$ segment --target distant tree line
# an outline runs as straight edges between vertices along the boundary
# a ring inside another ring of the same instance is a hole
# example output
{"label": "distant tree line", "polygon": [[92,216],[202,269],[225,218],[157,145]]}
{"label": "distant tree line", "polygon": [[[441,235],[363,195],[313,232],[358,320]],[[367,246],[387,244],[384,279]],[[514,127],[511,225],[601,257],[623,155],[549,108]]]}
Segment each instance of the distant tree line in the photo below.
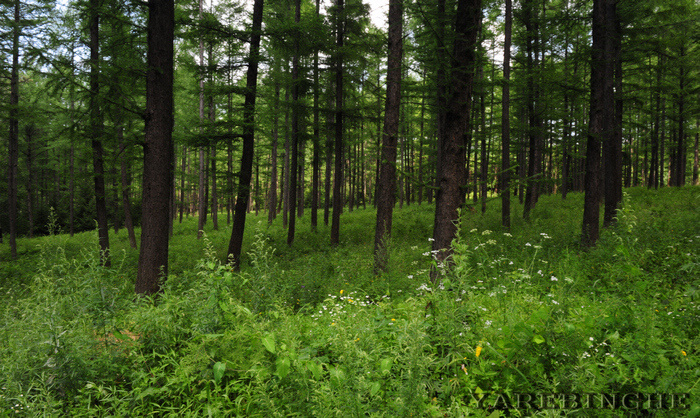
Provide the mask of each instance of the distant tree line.
{"label": "distant tree line", "polygon": [[[618,0],[433,0],[417,2],[389,0],[387,28],[372,25],[368,6],[359,0],[275,0],[246,2],[74,0],[60,6],[49,0],[13,1],[0,4],[2,116],[7,135],[2,135],[2,185],[0,226],[15,258],[17,237],[44,234],[50,212],[68,234],[97,227],[103,262],[109,264],[109,230],[128,229],[131,245],[152,261],[139,267],[138,292],[157,293],[157,276],[167,272],[167,234],[186,217],[197,216],[199,228],[220,228],[220,214],[232,231],[228,254],[239,269],[246,213],[264,213],[271,224],[279,215],[293,246],[297,222],[330,225],[329,244],[342,243],[341,211],[376,206],[378,215],[375,233],[375,271],[380,275],[389,263],[392,210],[397,205],[435,203],[434,246],[439,262],[448,262],[460,210],[484,211],[494,197],[500,197],[503,227],[509,229],[511,216],[529,217],[542,194],[585,192],[581,241],[594,246],[599,234],[599,204],[604,204],[603,227],[612,224],[625,187],[642,186],[652,188],[698,184],[699,5],[692,0],[626,2]],[[524,213],[512,214],[511,199],[521,201]],[[134,226],[142,226],[141,245],[137,241]]]}

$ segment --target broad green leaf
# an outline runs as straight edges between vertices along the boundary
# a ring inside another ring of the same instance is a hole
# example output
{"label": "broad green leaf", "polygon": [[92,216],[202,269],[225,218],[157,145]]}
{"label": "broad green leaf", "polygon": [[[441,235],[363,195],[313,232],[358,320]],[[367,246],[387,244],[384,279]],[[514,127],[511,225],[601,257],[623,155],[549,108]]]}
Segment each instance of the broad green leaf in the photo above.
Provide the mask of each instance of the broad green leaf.
{"label": "broad green leaf", "polygon": [[533,341],[538,344],[541,344],[545,342],[545,338],[540,335],[536,334],[533,338]]}
{"label": "broad green leaf", "polygon": [[288,375],[290,371],[291,366],[289,357],[284,356],[286,357],[278,357],[277,361],[276,362],[276,373],[280,379],[282,379]]}
{"label": "broad green leaf", "polygon": [[371,396],[375,396],[379,390],[380,390],[381,386],[380,382],[373,382],[370,388],[370,394]]}
{"label": "broad green leaf", "polygon": [[312,360],[311,360],[306,363],[307,368],[312,374],[315,380],[320,380],[323,374],[323,367],[314,361]]}
{"label": "broad green leaf", "polygon": [[225,372],[226,368],[226,363],[220,362],[216,362],[213,366],[214,379],[217,384],[219,384]]}
{"label": "broad green leaf", "polygon": [[265,347],[270,353],[275,354],[276,350],[275,337],[273,333],[269,333],[262,337],[262,342]]}
{"label": "broad green leaf", "polygon": [[391,358],[385,358],[380,361],[380,371],[382,375],[386,375],[390,373],[393,363],[393,359]]}

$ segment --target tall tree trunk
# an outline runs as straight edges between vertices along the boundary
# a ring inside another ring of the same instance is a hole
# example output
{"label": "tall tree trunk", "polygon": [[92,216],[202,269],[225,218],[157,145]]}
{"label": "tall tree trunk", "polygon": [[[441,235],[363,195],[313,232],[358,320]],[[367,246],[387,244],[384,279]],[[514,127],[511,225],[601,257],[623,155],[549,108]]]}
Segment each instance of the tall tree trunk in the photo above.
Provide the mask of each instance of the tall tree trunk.
{"label": "tall tree trunk", "polygon": [[698,132],[700,129],[700,121],[696,121],[696,129],[694,149],[694,153],[693,176],[693,180],[692,184],[696,186],[700,184],[699,171],[699,165],[700,161],[699,154],[699,150],[700,132]]}
{"label": "tall tree trunk", "polygon": [[254,150],[255,109],[259,55],[264,0],[255,0],[253,8],[253,16],[248,63],[248,70],[246,80],[246,89],[243,112],[243,146],[239,181],[231,238],[229,243],[228,254],[236,270],[240,270],[240,263],[248,200],[250,195],[250,188]]}
{"label": "tall tree trunk", "polygon": [[[333,150],[334,143],[333,142],[333,122],[329,111],[326,118],[327,120],[327,130],[326,145],[325,166],[324,203],[324,225],[328,226],[330,217],[332,174]],[[329,94],[329,99],[328,108],[331,108],[332,104],[332,99]]]}
{"label": "tall tree trunk", "polygon": [[530,212],[534,209],[539,197],[542,178],[542,121],[540,115],[540,94],[539,75],[535,75],[535,70],[538,66],[540,48],[539,17],[534,15],[535,7],[533,0],[528,0],[525,5],[525,24],[527,32],[526,48],[527,52],[527,86],[528,96],[527,100],[528,120],[528,137],[529,141],[528,152],[528,164],[523,218],[528,220]]}
{"label": "tall tree trunk", "polygon": [[[311,212],[311,226],[314,231],[317,229],[318,217],[317,213],[319,202],[320,162],[320,149],[319,102],[320,85],[319,84],[319,51],[317,47],[314,52],[313,75],[314,92],[313,101],[313,146],[312,169],[312,189]],[[320,0],[316,0],[316,17],[320,17]]]}
{"label": "tall tree trunk", "polygon": [[617,0],[608,0],[606,15],[606,27],[610,37],[607,42],[606,48],[609,64],[615,68],[611,70],[614,74],[615,92],[611,120],[611,135],[606,138],[603,143],[603,154],[605,161],[605,205],[603,225],[607,227],[612,224],[622,201],[622,129],[623,115],[622,80],[621,43],[622,39],[621,26],[616,8]]}
{"label": "tall tree trunk", "polygon": [[339,244],[340,238],[340,215],[342,211],[343,203],[343,198],[341,193],[343,180],[343,71],[344,25],[345,19],[344,0],[337,0],[337,15],[336,64],[336,72],[335,76],[336,80],[335,123],[335,153],[334,174],[333,197],[333,210],[331,226],[330,243],[334,246]]}
{"label": "tall tree trunk", "polygon": [[31,124],[26,126],[25,125],[26,153],[26,166],[28,175],[26,184],[27,200],[27,208],[28,236],[29,238],[33,238],[34,228],[34,197],[35,193],[34,186],[34,167],[34,146],[33,142],[34,130]]}
{"label": "tall tree trunk", "polygon": [[[283,228],[287,228],[289,221],[290,193],[290,183],[291,139],[289,127],[289,110],[288,106],[285,106],[285,146],[283,170],[282,192],[283,202]],[[289,89],[288,86],[285,90],[285,103],[289,103]]]}
{"label": "tall tree trunk", "polygon": [[10,85],[9,131],[8,190],[9,240],[11,259],[16,261],[17,255],[17,248],[16,244],[17,230],[17,202],[18,182],[17,177],[18,171],[19,149],[19,113],[18,109],[19,103],[19,48],[20,26],[20,0],[14,0],[14,25],[12,31],[12,63]]}
{"label": "tall tree trunk", "polygon": [[[120,151],[120,167],[121,193],[122,204],[124,209],[125,226],[128,234],[130,247],[136,249],[137,246],[131,210],[130,193],[130,179],[127,156],[125,154],[125,148],[123,132],[123,128],[120,128],[118,132]],[[184,177],[184,166],[183,168],[183,179]]]}
{"label": "tall tree trunk", "polygon": [[[271,173],[269,195],[268,200],[269,204],[268,219],[268,225],[271,225],[276,217],[277,211],[277,159],[278,147],[279,117],[277,112],[274,112],[273,117],[273,121],[271,147]],[[275,89],[275,108],[279,108],[280,86],[278,81],[275,81],[274,87]]]}
{"label": "tall tree trunk", "polygon": [[211,148],[211,154],[210,158],[211,162],[211,180],[212,184],[211,189],[211,208],[212,226],[214,230],[218,230],[218,203],[217,184],[216,161],[216,145],[212,143]]}
{"label": "tall tree trunk", "polygon": [[[299,40],[300,34],[296,33],[294,37],[294,55],[292,61],[292,104],[291,127],[291,148],[290,187],[290,196],[289,223],[287,239],[287,244],[291,245],[294,241],[296,218],[298,182],[298,177],[299,138],[300,134],[299,129],[300,108],[299,97],[299,78],[300,44]],[[301,4],[301,0],[295,0],[295,31],[299,30]]]}
{"label": "tall tree trunk", "polygon": [[99,246],[100,244],[100,259],[102,264],[107,267],[111,266],[109,250],[109,239],[104,172],[103,145],[102,143],[104,126],[103,115],[100,108],[100,67],[99,44],[99,26],[100,0],[90,0],[90,106],[90,132],[93,155],[93,173]]}
{"label": "tall tree trunk", "polygon": [[377,209],[374,246],[374,273],[378,274],[386,270],[389,258],[389,245],[390,241],[396,188],[396,159],[401,99],[401,70],[403,46],[402,34],[403,8],[402,0],[390,0],[388,20],[388,48],[389,52],[387,64],[387,87],[380,171],[377,183]]}
{"label": "tall tree trunk", "polygon": [[147,3],[149,11],[147,29],[148,34],[146,104],[143,181],[143,204],[141,245],[135,291],[141,294],[154,294],[160,291],[160,280],[168,275],[168,247],[170,215],[168,210],[172,185],[173,145],[172,140],[173,118],[173,78],[174,0],[152,0]]}
{"label": "tall tree trunk", "polygon": [[[206,173],[205,150],[201,144],[199,147],[199,171],[198,194],[198,220],[197,237],[199,240],[202,236],[206,219],[206,207],[207,203],[206,196]],[[199,43],[199,111],[200,132],[203,133],[203,126],[205,118],[204,111],[205,106],[204,99],[204,41],[202,36],[200,36]],[[203,0],[199,0],[199,20],[202,21],[203,7]]]}
{"label": "tall tree trunk", "polygon": [[185,209],[186,199],[185,187],[186,181],[187,160],[188,152],[188,148],[184,145],[182,153],[182,160],[180,184],[180,191],[179,214],[179,223],[182,224]]}
{"label": "tall tree trunk", "polygon": [[685,100],[686,78],[686,73],[684,60],[686,55],[685,45],[681,45],[679,56],[679,89],[677,102],[678,110],[678,131],[677,142],[675,146],[675,161],[673,165],[675,168],[674,185],[678,187],[685,185],[686,155],[685,139],[686,135],[685,130]]}
{"label": "tall tree trunk", "polygon": [[501,133],[502,139],[500,191],[501,197],[501,222],[503,227],[510,228],[510,198],[511,194],[510,187],[510,179],[511,177],[510,166],[510,66],[512,27],[512,0],[505,0],[505,20],[503,74],[502,111],[502,118]]}
{"label": "tall tree trunk", "polygon": [[587,247],[594,246],[599,236],[599,209],[601,190],[600,184],[601,142],[607,139],[612,135],[611,128],[614,115],[614,94],[613,90],[614,73],[608,46],[609,37],[613,35],[606,24],[607,7],[612,0],[594,0],[593,13],[593,41],[591,67],[591,95],[589,132],[586,153],[585,188],[584,207],[582,233],[582,244]]}
{"label": "tall tree trunk", "polygon": [[[452,253],[451,244],[456,234],[457,228],[455,224],[459,219],[459,211],[465,200],[465,192],[463,188],[467,178],[466,165],[466,147],[465,140],[467,133],[471,111],[471,100],[473,85],[475,58],[475,49],[481,14],[481,0],[459,0],[457,6],[454,47],[452,57],[452,69],[450,81],[452,92],[449,98],[445,121],[445,138],[442,144],[438,163],[441,167],[438,182],[439,187],[436,202],[432,250],[437,251],[436,257],[439,262],[444,262]],[[437,276],[433,274],[431,279],[436,280]]]}
{"label": "tall tree trunk", "polygon": [[659,138],[661,121],[660,117],[661,111],[661,87],[663,63],[663,58],[661,53],[659,51],[659,60],[656,67],[656,89],[654,89],[654,120],[651,138],[651,160],[649,166],[649,170],[647,186],[649,189],[653,188],[658,189],[659,185]]}

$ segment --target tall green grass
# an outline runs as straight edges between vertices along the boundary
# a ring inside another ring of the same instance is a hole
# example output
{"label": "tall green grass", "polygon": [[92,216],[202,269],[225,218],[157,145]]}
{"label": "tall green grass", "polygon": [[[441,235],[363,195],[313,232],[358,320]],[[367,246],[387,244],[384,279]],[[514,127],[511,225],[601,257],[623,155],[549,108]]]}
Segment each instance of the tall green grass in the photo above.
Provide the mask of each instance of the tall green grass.
{"label": "tall green grass", "polygon": [[[700,413],[698,278],[700,274],[700,188],[650,190],[629,189],[615,227],[604,230],[597,248],[586,250],[579,247],[582,195],[542,196],[528,223],[518,216],[522,209],[516,202],[511,231],[500,228],[499,201],[491,201],[485,215],[465,210],[451,268],[436,265],[429,250],[434,206],[412,205],[396,211],[389,273],[379,277],[372,275],[373,210],[358,210],[343,214],[340,247],[329,247],[327,226],[313,231],[303,218],[294,245],[287,247],[280,219],[268,227],[264,217],[249,217],[243,270],[237,274],[225,262],[229,228],[205,229],[205,239],[196,240],[196,219],[176,224],[171,243],[171,275],[155,300],[132,295],[138,253],[128,247],[125,233],[112,237],[113,269],[100,267],[95,234],[57,235],[21,241],[20,261],[0,264],[1,271],[12,273],[2,284],[0,343],[0,411],[5,415],[138,416],[555,416],[561,410],[493,409],[494,395],[481,404],[474,399],[496,393],[687,393],[686,409],[569,409],[563,412],[576,416],[675,416]],[[432,284],[427,276],[430,266],[439,268],[441,281]]]}

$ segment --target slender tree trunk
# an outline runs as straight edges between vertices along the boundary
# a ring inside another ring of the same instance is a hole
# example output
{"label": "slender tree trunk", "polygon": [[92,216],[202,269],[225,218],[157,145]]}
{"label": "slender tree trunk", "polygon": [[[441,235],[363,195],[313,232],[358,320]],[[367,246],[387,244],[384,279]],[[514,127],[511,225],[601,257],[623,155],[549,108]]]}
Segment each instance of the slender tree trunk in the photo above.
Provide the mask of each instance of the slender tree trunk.
{"label": "slender tree trunk", "polygon": [[[333,146],[334,146],[332,133],[333,131],[333,122],[329,111],[326,120],[327,118],[327,132],[326,145],[325,168],[324,201],[324,225],[328,226],[330,217],[331,197],[332,173],[333,151]],[[328,107],[332,107],[332,100],[329,94],[329,100]]]}
{"label": "slender tree trunk", "polygon": [[[273,118],[273,122],[271,146],[271,167],[269,195],[268,200],[269,204],[268,217],[268,225],[271,225],[276,217],[277,211],[277,164],[279,120],[278,113],[274,111]],[[275,81],[275,108],[279,108],[280,86],[278,81]]]}
{"label": "slender tree trunk", "polygon": [[34,130],[31,124],[25,127],[26,151],[25,155],[26,157],[26,167],[28,175],[26,184],[27,198],[27,207],[28,237],[33,239],[34,229],[34,197],[35,193],[34,186],[34,176],[31,174],[34,173],[34,146],[33,142]]}
{"label": "slender tree trunk", "polygon": [[12,63],[10,83],[9,133],[8,190],[9,243],[11,259],[16,261],[17,257],[17,248],[16,244],[17,230],[17,203],[18,181],[19,139],[19,113],[18,109],[19,103],[19,53],[20,21],[20,0],[14,0],[14,25],[12,31]]}
{"label": "slender tree trunk", "polygon": [[528,0],[525,6],[525,24],[527,31],[527,84],[528,96],[527,100],[528,118],[528,137],[529,141],[528,154],[527,187],[525,193],[525,197],[523,217],[528,220],[530,212],[534,209],[539,197],[542,178],[542,121],[540,115],[540,97],[539,75],[535,75],[535,70],[538,66],[540,47],[540,39],[538,17],[534,15],[535,4],[533,0]]}
{"label": "slender tree trunk", "polygon": [[187,163],[188,148],[184,145],[182,153],[182,160],[180,182],[180,191],[179,214],[179,223],[182,224],[185,209],[185,205],[186,197],[185,191]]}
{"label": "slender tree trunk", "polygon": [[384,129],[379,177],[377,181],[377,209],[374,248],[374,273],[378,274],[386,270],[389,258],[389,248],[396,188],[396,161],[401,95],[401,70],[403,47],[402,33],[403,11],[403,0],[390,0],[388,22],[388,47],[389,53],[387,65],[387,90],[384,123]]}
{"label": "slender tree trunk", "polygon": [[[199,147],[199,171],[198,194],[198,220],[197,237],[199,240],[202,236],[206,219],[206,183],[205,185],[206,175],[205,150],[201,144]],[[204,99],[204,40],[200,35],[199,44],[199,120],[202,126],[205,120],[204,110],[205,106]],[[199,19],[202,20],[203,8],[203,0],[199,0]],[[200,133],[203,133],[203,126],[200,127]]]}
{"label": "slender tree trunk", "polygon": [[174,0],[151,0],[148,4],[149,11],[147,28],[148,36],[145,134],[144,143],[143,192],[143,205],[141,245],[135,291],[141,294],[153,294],[159,292],[161,279],[168,276],[168,247],[170,216],[168,208],[172,186],[173,145],[172,141],[173,115],[173,80]]}
{"label": "slender tree trunk", "polygon": [[[481,0],[459,0],[457,6],[454,47],[452,57],[452,74],[450,81],[453,90],[449,98],[445,121],[445,137],[441,147],[440,159],[437,164],[441,167],[438,182],[439,187],[437,195],[432,248],[436,253],[437,260],[442,264],[452,253],[451,245],[457,230],[455,223],[459,221],[459,211],[465,200],[465,193],[463,187],[467,180],[465,139],[468,130],[475,62],[475,49],[481,14]],[[437,276],[433,274],[431,279],[436,280]]]}
{"label": "slender tree trunk", "polygon": [[[285,113],[285,147],[283,171],[283,182],[282,180],[283,189],[282,193],[283,199],[283,228],[287,228],[289,221],[290,193],[290,179],[291,143],[291,139],[289,127],[289,111],[288,106],[286,106]],[[288,86],[285,90],[285,103],[289,103],[289,89]]]}
{"label": "slender tree trunk", "polygon": [[243,112],[243,146],[239,182],[231,238],[229,243],[228,254],[235,269],[240,271],[240,264],[247,206],[250,194],[250,188],[254,150],[255,109],[259,55],[264,0],[255,0],[253,8],[253,16],[248,63],[248,70],[246,80],[246,89]]}
{"label": "slender tree trunk", "polygon": [[343,178],[343,70],[344,26],[345,17],[344,0],[337,0],[337,36],[336,45],[337,49],[336,54],[336,91],[335,114],[335,155],[334,174],[333,197],[333,209],[330,240],[333,246],[338,245],[340,240],[340,215],[342,211],[343,203],[343,197],[341,193]]}
{"label": "slender tree trunk", "polygon": [[684,61],[686,54],[685,45],[681,45],[679,55],[679,78],[678,109],[678,131],[677,142],[675,148],[675,177],[674,185],[678,187],[685,185],[686,159],[686,151],[685,140],[686,136],[685,129],[686,118],[685,111],[686,70]]}
{"label": "slender tree trunk", "polygon": [[[128,235],[131,248],[137,248],[137,246],[131,210],[130,195],[130,186],[128,162],[127,156],[125,154],[125,147],[123,133],[123,129],[120,129],[118,134],[120,150],[120,171],[122,203],[124,210],[125,225]],[[184,167],[183,169],[183,178],[184,176]]]}
{"label": "slender tree trunk", "polygon": [[611,135],[603,141],[603,154],[605,161],[605,205],[603,225],[607,227],[613,223],[618,210],[622,202],[622,129],[623,115],[622,80],[621,46],[622,36],[620,23],[616,8],[617,0],[609,0],[606,9],[606,27],[610,37],[606,46],[606,51],[608,55],[609,65],[613,66],[615,90],[613,113],[611,117]]}
{"label": "slender tree trunk", "polygon": [[606,11],[610,0],[594,0],[593,15],[593,40],[591,70],[591,95],[589,131],[586,154],[585,191],[582,236],[582,244],[587,247],[594,246],[599,236],[599,208],[601,192],[600,182],[601,148],[601,142],[611,136],[612,119],[614,118],[614,103],[613,90],[614,72],[609,53],[608,38],[612,36],[606,24]]}
{"label": "slender tree trunk", "polygon": [[660,117],[661,111],[661,88],[663,61],[662,55],[659,51],[659,59],[656,70],[656,89],[654,89],[654,101],[655,105],[654,110],[654,121],[651,139],[651,160],[649,166],[649,170],[647,187],[658,189],[659,185],[659,138],[661,121]]}
{"label": "slender tree trunk", "polygon": [[[317,47],[314,53],[313,76],[314,91],[313,102],[313,143],[312,172],[312,189],[311,212],[311,226],[314,231],[317,229],[318,217],[317,213],[319,202],[320,163],[320,143],[319,98],[320,89],[319,80],[319,51]],[[316,0],[316,17],[320,17],[320,0]]]}
{"label": "slender tree trunk", "polygon": [[510,66],[512,27],[512,0],[505,0],[505,20],[503,74],[502,111],[502,121],[501,130],[502,141],[501,164],[501,183],[500,187],[501,201],[501,222],[503,227],[510,229],[510,198],[511,194],[510,187],[510,179],[511,177],[510,166]]}
{"label": "slender tree trunk", "polygon": [[103,117],[100,107],[100,67],[99,44],[99,20],[100,0],[90,0],[90,120],[90,131],[93,155],[93,172],[98,230],[98,237],[100,248],[100,255],[101,263],[107,267],[111,266],[109,250],[109,239],[104,172],[103,147],[102,143],[103,133]]}
{"label": "slender tree trunk", "polygon": [[[290,179],[290,196],[289,223],[287,239],[287,244],[291,245],[294,241],[296,218],[298,182],[298,177],[299,138],[300,134],[299,129],[300,106],[299,99],[299,71],[300,51],[299,32],[294,37],[294,55],[292,59],[292,105],[291,128],[291,156]],[[295,0],[295,30],[299,29],[301,5],[301,0]]]}

